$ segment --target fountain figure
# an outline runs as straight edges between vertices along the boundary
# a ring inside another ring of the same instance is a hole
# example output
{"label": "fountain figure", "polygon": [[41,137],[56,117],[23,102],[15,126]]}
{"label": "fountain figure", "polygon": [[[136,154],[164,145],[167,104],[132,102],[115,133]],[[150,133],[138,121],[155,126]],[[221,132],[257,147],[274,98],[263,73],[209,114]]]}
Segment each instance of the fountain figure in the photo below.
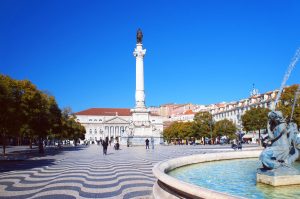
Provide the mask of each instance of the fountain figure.
{"label": "fountain figure", "polygon": [[298,136],[297,125],[291,121],[288,125],[283,117],[283,116],[281,111],[271,111],[268,115],[269,122],[268,125],[269,140],[268,145],[262,153],[260,159],[262,162],[264,169],[270,170],[272,169],[276,169],[280,167],[291,167],[291,164],[298,158],[299,154],[297,147],[296,149],[297,141],[297,134]]}
{"label": "fountain figure", "polygon": [[257,170],[257,181],[275,186],[294,184],[300,184],[300,174],[299,170],[295,169],[292,164],[299,158],[300,142],[300,135],[296,123],[290,121],[288,124],[283,116],[281,111],[271,111],[268,115],[268,140],[266,145],[259,158],[261,160],[263,167]]}

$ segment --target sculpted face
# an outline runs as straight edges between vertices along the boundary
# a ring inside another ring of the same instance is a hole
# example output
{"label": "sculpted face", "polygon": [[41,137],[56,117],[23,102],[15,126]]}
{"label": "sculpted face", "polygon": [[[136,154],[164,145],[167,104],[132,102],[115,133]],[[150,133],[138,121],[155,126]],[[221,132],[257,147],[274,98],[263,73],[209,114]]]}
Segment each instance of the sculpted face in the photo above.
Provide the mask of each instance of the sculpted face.
{"label": "sculpted face", "polygon": [[273,132],[273,129],[279,124],[283,122],[285,122],[285,120],[284,119],[281,111],[272,111],[270,112],[269,112],[268,116],[270,128]]}

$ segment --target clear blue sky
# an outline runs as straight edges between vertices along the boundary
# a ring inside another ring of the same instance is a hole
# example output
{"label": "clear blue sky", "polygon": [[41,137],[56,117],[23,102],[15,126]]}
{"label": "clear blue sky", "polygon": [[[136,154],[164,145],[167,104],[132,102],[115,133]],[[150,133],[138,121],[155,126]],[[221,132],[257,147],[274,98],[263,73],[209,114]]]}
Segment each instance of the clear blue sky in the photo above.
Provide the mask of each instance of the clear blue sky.
{"label": "clear blue sky", "polygon": [[[56,97],[60,107],[71,106],[75,112],[93,107],[133,107],[135,99],[135,59],[132,54],[136,41],[136,31],[139,26],[144,32],[143,46],[148,50],[144,60],[146,101],[147,106],[156,106],[168,102],[206,104],[237,100],[248,97],[254,82],[261,93],[279,88],[285,72],[296,50],[300,45],[300,1],[278,0],[225,0],[221,1],[209,0],[184,0],[136,1],[126,0],[93,1],[33,0],[0,0],[0,72],[16,79],[29,79],[42,90],[47,90]],[[287,84],[299,83],[300,65],[298,63]]]}

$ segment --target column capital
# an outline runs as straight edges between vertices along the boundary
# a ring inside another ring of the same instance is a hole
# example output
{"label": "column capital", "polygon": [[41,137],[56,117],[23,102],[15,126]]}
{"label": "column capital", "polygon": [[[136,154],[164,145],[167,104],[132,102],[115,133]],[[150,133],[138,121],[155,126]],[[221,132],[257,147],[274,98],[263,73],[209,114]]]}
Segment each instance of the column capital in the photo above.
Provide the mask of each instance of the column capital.
{"label": "column capital", "polygon": [[146,53],[146,49],[142,49],[142,46],[137,45],[137,46],[134,50],[133,54],[135,57],[142,58],[144,57]]}

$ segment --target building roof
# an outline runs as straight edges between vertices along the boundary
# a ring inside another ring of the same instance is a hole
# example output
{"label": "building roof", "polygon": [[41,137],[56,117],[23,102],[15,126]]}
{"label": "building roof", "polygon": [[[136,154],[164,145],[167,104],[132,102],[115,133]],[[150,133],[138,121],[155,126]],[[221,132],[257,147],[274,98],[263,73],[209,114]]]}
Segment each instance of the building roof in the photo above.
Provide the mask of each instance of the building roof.
{"label": "building roof", "polygon": [[195,114],[192,110],[188,110],[183,113],[185,115],[194,115]]}
{"label": "building roof", "polygon": [[262,96],[260,95],[256,95],[251,97],[253,99],[260,98]]}
{"label": "building roof", "polygon": [[[85,110],[75,113],[75,115],[91,115],[96,116],[94,115],[101,116],[131,116],[132,114],[130,110],[132,109],[124,108],[91,108],[86,110]],[[159,116],[161,115],[151,112],[150,111],[150,115],[153,116]]]}
{"label": "building roof", "polygon": [[130,111],[130,109],[126,108],[92,108],[85,110],[75,113],[75,115],[93,115],[110,116],[117,116],[115,115],[122,116],[130,116],[132,115]]}
{"label": "building roof", "polygon": [[226,106],[224,103],[220,103],[222,104],[217,104],[215,105],[219,108],[222,108]]}

